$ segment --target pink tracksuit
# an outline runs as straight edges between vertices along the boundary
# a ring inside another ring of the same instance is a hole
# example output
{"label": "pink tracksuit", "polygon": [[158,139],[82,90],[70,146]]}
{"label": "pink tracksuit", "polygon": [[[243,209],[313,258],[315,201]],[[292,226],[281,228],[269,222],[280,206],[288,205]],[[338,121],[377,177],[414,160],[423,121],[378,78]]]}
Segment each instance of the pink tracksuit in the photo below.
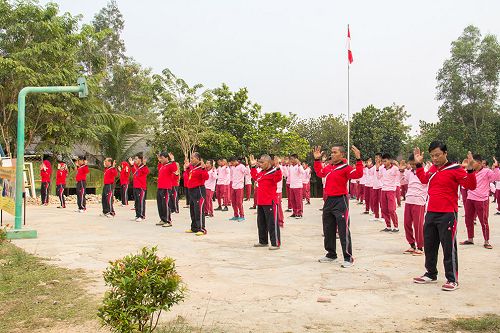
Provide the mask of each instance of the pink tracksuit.
{"label": "pink tracksuit", "polygon": [[409,244],[414,246],[419,249],[422,249],[424,245],[423,230],[425,207],[427,199],[427,185],[422,184],[412,169],[405,169],[403,176],[404,181],[408,183],[408,189],[406,195],[404,215],[404,225],[406,238]]}
{"label": "pink tracksuit", "polygon": [[241,163],[236,166],[231,166],[231,202],[234,213],[234,217],[244,217],[243,202],[243,191],[245,176],[249,174],[249,169]]}
{"label": "pink tracksuit", "polygon": [[381,200],[380,200],[382,215],[386,223],[386,225],[389,229],[391,226],[391,220],[394,228],[398,228],[398,218],[396,212],[396,189],[400,174],[399,168],[393,165],[388,169],[383,166],[382,165],[377,173],[377,177],[382,185],[381,190]]}
{"label": "pink tracksuit", "polygon": [[490,193],[489,183],[496,181],[500,181],[500,169],[496,168],[493,170],[487,168],[483,168],[476,172],[476,181],[477,185],[475,190],[469,190],[467,194],[467,199],[465,205],[465,220],[468,236],[470,239],[474,238],[474,217],[477,216],[481,225],[484,238],[485,241],[489,241],[489,226],[488,222],[489,210],[489,191]]}
{"label": "pink tracksuit", "polygon": [[205,181],[206,195],[206,199],[204,207],[204,213],[212,217],[214,213],[213,208],[213,202],[212,200],[214,192],[216,187],[217,176],[217,172],[214,167],[212,169],[208,171],[209,178]]}

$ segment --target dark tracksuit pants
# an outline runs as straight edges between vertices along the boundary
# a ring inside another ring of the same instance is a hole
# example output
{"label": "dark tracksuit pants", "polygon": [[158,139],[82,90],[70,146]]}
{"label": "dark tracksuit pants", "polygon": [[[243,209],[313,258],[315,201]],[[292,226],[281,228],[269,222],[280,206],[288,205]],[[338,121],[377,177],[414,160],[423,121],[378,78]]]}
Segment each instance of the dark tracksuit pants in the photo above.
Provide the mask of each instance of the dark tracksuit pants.
{"label": "dark tracksuit pants", "polygon": [[145,218],[146,204],[146,190],[144,189],[138,188],[134,188],[134,201],[136,216],[136,218]]}
{"label": "dark tracksuit pants", "polygon": [[128,205],[128,189],[129,185],[128,183],[126,184],[121,184],[120,186],[121,192],[120,190],[121,202],[124,205]]}
{"label": "dark tracksuit pants", "polygon": [[437,266],[437,262],[439,247],[441,245],[443,249],[443,253],[444,257],[443,261],[446,279],[451,282],[458,282],[458,267],[457,244],[456,238],[457,220],[457,213],[447,213],[427,212],[425,217],[424,228],[424,238],[425,266],[427,271],[425,275],[432,279],[436,279],[438,274]]}
{"label": "dark tracksuit pants", "polygon": [[85,196],[86,188],[86,181],[82,180],[84,181],[78,181],[76,185],[77,197],[77,201],[78,209],[82,210],[86,210],[86,200]]}
{"label": "dark tracksuit pants", "polygon": [[176,212],[174,213],[179,213],[179,201],[178,190],[178,186],[173,186],[170,192],[170,196],[169,205],[171,213]]}
{"label": "dark tracksuit pants", "polygon": [[42,204],[48,204],[49,202],[49,194],[50,182],[42,182],[41,185],[41,189],[40,194],[41,192],[41,198]]}
{"label": "dark tracksuit pants", "polygon": [[105,184],[103,188],[102,195],[102,204],[103,214],[110,214],[115,215],[113,204],[114,199],[113,192],[113,185],[111,184]]}
{"label": "dark tracksuit pants", "polygon": [[60,206],[64,208],[66,207],[65,204],[65,199],[64,195],[65,185],[63,184],[58,184],[60,185],[56,185],[56,192],[60,201]]}
{"label": "dark tracksuit pants", "polygon": [[157,201],[158,213],[161,221],[164,222],[171,222],[171,194],[172,190],[168,189],[158,189],[157,192]]}
{"label": "dark tracksuit pants", "polygon": [[191,231],[196,232],[201,231],[206,232],[205,225],[205,216],[203,212],[203,208],[205,204],[206,196],[206,190],[204,186],[188,189],[188,194],[190,202],[189,201],[190,211],[190,215],[192,223],[191,224]]}
{"label": "dark tracksuit pants", "polygon": [[268,236],[272,246],[281,246],[280,229],[278,223],[278,211],[276,202],[273,201],[271,205],[257,205],[257,223],[259,239],[259,244],[268,244]]}
{"label": "dark tracksuit pants", "polygon": [[324,238],[324,247],[327,252],[326,257],[337,259],[336,244],[336,233],[338,228],[339,236],[343,254],[344,261],[351,262],[352,260],[352,247],[349,217],[349,209],[347,196],[328,196],[324,204],[322,217]]}

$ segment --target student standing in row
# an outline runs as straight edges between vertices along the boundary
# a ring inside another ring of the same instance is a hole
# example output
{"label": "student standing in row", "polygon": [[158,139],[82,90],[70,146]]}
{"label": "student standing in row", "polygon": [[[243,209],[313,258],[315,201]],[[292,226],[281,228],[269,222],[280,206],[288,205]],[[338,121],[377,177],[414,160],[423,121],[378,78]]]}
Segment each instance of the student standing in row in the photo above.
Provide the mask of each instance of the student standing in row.
{"label": "student standing in row", "polygon": [[208,178],[205,182],[206,194],[206,203],[204,207],[204,213],[206,217],[213,217],[214,215],[213,202],[212,198],[215,191],[217,178],[217,171],[214,166],[214,161],[206,161],[206,169],[208,174]]}
{"label": "student standing in row", "polygon": [[234,215],[230,220],[235,221],[241,222],[245,220],[243,205],[243,194],[244,181],[245,177],[248,173],[248,169],[235,158],[233,157],[229,160],[231,171],[231,204],[233,209]]}
{"label": "student standing in row", "polygon": [[252,187],[252,179],[250,173],[250,166],[248,165],[246,165],[247,171],[248,172],[245,176],[245,181],[244,179],[245,185],[245,197],[244,201],[249,201],[251,197]]}
{"label": "student standing in row", "polygon": [[120,174],[120,190],[121,202],[121,206],[127,206],[128,204],[128,191],[130,179],[130,171],[131,173],[130,165],[127,161],[122,161],[121,165]]}
{"label": "student standing in row", "polygon": [[492,245],[490,243],[490,236],[488,220],[489,216],[489,193],[490,191],[489,184],[495,181],[500,181],[500,170],[498,167],[498,162],[494,158],[494,171],[487,167],[483,167],[481,155],[473,155],[473,165],[475,172],[477,185],[475,189],[468,191],[466,201],[464,204],[465,208],[465,222],[467,230],[468,239],[459,243],[462,245],[474,245],[474,218],[477,216],[481,225],[484,239],[484,248],[488,249],[492,249]]}
{"label": "student standing in row", "polygon": [[115,179],[118,174],[116,167],[116,162],[109,157],[104,160],[104,184],[101,201],[102,203],[102,215],[108,218],[112,218],[116,215],[113,207],[114,197],[114,191]]}
{"label": "student standing in row", "polygon": [[259,243],[254,244],[254,247],[268,247],[269,240],[272,243],[268,250],[276,250],[280,249],[281,243],[280,232],[280,228],[278,224],[277,201],[277,185],[283,178],[282,174],[280,169],[274,166],[275,163],[269,155],[262,155],[259,161],[260,172],[257,171],[257,162],[252,154],[250,155],[251,175],[253,180],[258,184],[257,191],[257,222]]}
{"label": "student standing in row", "polygon": [[472,155],[469,151],[467,162],[467,172],[463,169],[461,165],[450,163],[447,158],[447,145],[439,141],[433,141],[429,146],[429,151],[433,164],[427,172],[423,169],[423,156],[418,148],[414,148],[414,157],[416,164],[416,173],[422,184],[428,184],[428,203],[424,226],[424,244],[426,273],[412,280],[419,284],[436,283],[438,274],[437,267],[437,259],[440,244],[443,249],[445,274],[447,282],[441,286],[443,291],[453,291],[459,288],[458,277],[458,261],[456,235],[458,215],[458,190],[460,185],[471,191],[476,188],[476,178],[474,172]]}
{"label": "student standing in row", "polygon": [[158,160],[157,201],[158,215],[159,213],[160,221],[156,225],[164,227],[171,227],[172,223],[171,214],[172,214],[170,201],[172,197],[171,193],[173,186],[173,177],[177,169],[177,165],[173,153],[162,152],[157,155]]}
{"label": "student standing in row", "polygon": [[89,172],[89,170],[85,156],[79,156],[76,162],[77,169],[76,176],[76,186],[77,204],[78,208],[76,211],[83,214],[86,210],[86,178]]}
{"label": "student standing in row", "polygon": [[408,159],[410,167],[409,170],[403,160],[399,168],[403,176],[402,180],[407,184],[407,187],[404,211],[404,223],[405,235],[410,247],[403,254],[411,254],[418,256],[423,254],[424,238],[423,230],[424,220],[425,206],[427,199],[427,185],[422,184],[415,171],[416,166],[413,154],[411,154]]}
{"label": "student standing in row", "polygon": [[[398,218],[396,212],[396,189],[400,174],[399,168],[393,164],[393,160],[389,154],[382,154],[382,166],[378,167],[376,171],[377,176],[382,186],[380,199],[382,216],[386,224],[386,228],[381,231],[386,232],[399,232],[398,223]],[[391,221],[393,227],[391,230]]]}
{"label": "student standing in row", "polygon": [[205,165],[199,153],[195,152],[191,156],[190,162],[185,161],[184,167],[187,173],[187,181],[185,178],[185,184],[188,188],[190,201],[189,207],[190,205],[191,228],[185,232],[188,233],[193,233],[197,236],[204,236],[207,232],[205,225],[205,221],[204,206],[206,202],[206,189],[204,185],[209,176],[205,168]]}
{"label": "student standing in row", "polygon": [[52,168],[48,155],[44,155],[42,163],[40,166],[41,184],[41,204],[48,207],[49,201],[50,184],[51,180]]}
{"label": "student standing in row", "polygon": [[128,162],[132,165],[133,183],[133,187],[135,203],[135,211],[136,215],[134,220],[137,222],[141,222],[145,220],[147,184],[147,177],[150,171],[146,165],[146,158],[141,154],[135,155],[133,161],[131,157]]}
{"label": "student standing in row", "polygon": [[59,198],[60,202],[60,206],[56,207],[59,208],[66,208],[64,192],[65,191],[66,183],[68,173],[67,164],[62,161],[61,160],[58,164],[58,169],[56,175],[56,192]]}
{"label": "student standing in row", "polygon": [[302,165],[304,171],[302,183],[303,183],[303,199],[305,199],[306,203],[304,204],[309,205],[310,205],[310,185],[311,173],[311,169],[306,162],[303,162]]}
{"label": "student standing in row", "polygon": [[291,154],[290,157],[290,163],[288,167],[288,179],[290,182],[290,198],[293,214],[289,217],[293,217],[300,220],[303,216],[303,197],[302,193],[303,189],[303,185],[304,169],[301,164],[297,154]]}
{"label": "student standing in row", "polygon": [[355,170],[345,162],[345,151],[343,145],[337,145],[332,147],[331,152],[331,163],[323,167],[320,159],[322,155],[321,147],[315,147],[313,154],[315,160],[314,167],[316,174],[320,177],[326,177],[326,184],[325,189],[327,198],[324,204],[322,217],[324,240],[324,246],[327,254],[318,261],[322,263],[332,263],[337,261],[336,244],[336,234],[338,230],[344,261],[341,267],[346,268],[353,266],[354,260],[352,253],[352,247],[350,227],[349,204],[347,187],[349,180],[358,179],[363,176],[363,165],[360,152],[355,146],[352,146],[352,150],[357,161]]}

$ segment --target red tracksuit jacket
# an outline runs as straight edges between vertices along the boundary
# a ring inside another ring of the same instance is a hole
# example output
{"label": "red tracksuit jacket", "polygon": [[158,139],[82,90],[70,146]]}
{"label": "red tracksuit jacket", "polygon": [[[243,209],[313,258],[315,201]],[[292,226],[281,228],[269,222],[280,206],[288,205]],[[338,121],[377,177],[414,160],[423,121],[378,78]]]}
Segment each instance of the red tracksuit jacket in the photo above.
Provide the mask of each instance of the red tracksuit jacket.
{"label": "red tracksuit jacket", "polygon": [[50,182],[51,175],[52,169],[51,164],[48,160],[44,160],[43,163],[47,168],[47,170],[40,170],[41,180],[43,182]]}
{"label": "red tracksuit jacket", "polygon": [[267,205],[271,205],[277,202],[277,183],[282,181],[282,174],[281,169],[274,167],[267,170],[263,170],[258,173],[256,167],[251,167],[251,178],[259,185],[256,187],[257,193],[257,205],[262,206]]}
{"label": "red tracksuit jacket", "polygon": [[147,177],[150,171],[149,170],[147,166],[142,164],[140,166],[136,166],[135,163],[132,168],[133,176],[133,188],[139,188],[145,190],[147,189]]}
{"label": "red tracksuit jacket", "polygon": [[186,183],[186,177],[185,180],[185,187],[190,188],[195,188],[200,186],[204,186],[205,181],[209,178],[208,172],[207,172],[205,168],[201,168],[200,166],[196,166],[196,167],[190,164],[186,171],[185,170],[185,174],[187,177],[187,186]]}
{"label": "red tracksuit jacket", "polygon": [[131,169],[129,163],[124,161],[124,162],[121,163],[120,180],[120,185],[124,185],[129,184],[130,176]]}
{"label": "red tracksuit jacket", "polygon": [[428,204],[427,211],[432,212],[458,212],[458,190],[460,185],[469,190],[474,190],[476,187],[476,179],[474,171],[466,172],[459,164],[448,163],[438,168],[433,164],[426,173],[422,165],[417,165],[416,174],[422,184],[428,184]]}
{"label": "red tracksuit jacket", "polygon": [[335,165],[327,164],[324,168],[320,160],[315,160],[314,165],[314,169],[317,176],[321,178],[326,177],[326,180],[324,190],[326,196],[338,196],[347,195],[347,184],[349,179],[360,179],[363,175],[363,164],[361,160],[357,160],[355,169],[343,161]]}
{"label": "red tracksuit jacket", "polygon": [[165,164],[158,163],[158,189],[171,189],[174,185],[173,181],[174,179],[175,173],[177,170],[177,166],[175,162],[169,162]]}
{"label": "red tracksuit jacket", "polygon": [[68,174],[68,170],[57,170],[56,177],[56,185],[65,185],[66,183],[66,179]]}
{"label": "red tracksuit jacket", "polygon": [[89,169],[87,165],[82,165],[84,166],[77,167],[76,180],[77,182],[82,181],[86,181],[86,177],[89,172]]}
{"label": "red tracksuit jacket", "polygon": [[116,168],[114,167],[109,167],[104,169],[104,183],[105,185],[114,184],[116,176],[118,175],[118,172]]}

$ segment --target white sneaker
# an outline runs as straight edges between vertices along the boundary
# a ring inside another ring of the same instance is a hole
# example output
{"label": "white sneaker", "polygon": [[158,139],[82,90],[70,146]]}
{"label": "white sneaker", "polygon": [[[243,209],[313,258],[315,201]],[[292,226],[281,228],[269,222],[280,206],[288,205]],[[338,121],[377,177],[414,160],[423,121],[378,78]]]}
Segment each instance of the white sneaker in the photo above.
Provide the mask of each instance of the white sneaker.
{"label": "white sneaker", "polygon": [[376,218],[370,218],[369,221],[372,222],[376,222],[380,219]]}
{"label": "white sneaker", "polygon": [[323,257],[319,259],[318,258],[318,262],[323,263],[334,263],[338,261],[337,259],[333,259],[325,256],[326,257]]}
{"label": "white sneaker", "polygon": [[354,266],[354,262],[352,261],[344,261],[341,265],[342,268],[349,268],[353,266]]}
{"label": "white sneaker", "polygon": [[144,219],[140,217],[135,219],[136,222],[140,222],[144,221]]}
{"label": "white sneaker", "polygon": [[383,222],[384,222],[386,221],[382,218],[380,218],[376,221]]}
{"label": "white sneaker", "polygon": [[115,218],[113,217],[115,216],[110,213],[109,213],[105,215],[107,218]]}
{"label": "white sneaker", "polygon": [[86,210],[81,209],[77,212],[82,213],[86,212],[84,211]]}

